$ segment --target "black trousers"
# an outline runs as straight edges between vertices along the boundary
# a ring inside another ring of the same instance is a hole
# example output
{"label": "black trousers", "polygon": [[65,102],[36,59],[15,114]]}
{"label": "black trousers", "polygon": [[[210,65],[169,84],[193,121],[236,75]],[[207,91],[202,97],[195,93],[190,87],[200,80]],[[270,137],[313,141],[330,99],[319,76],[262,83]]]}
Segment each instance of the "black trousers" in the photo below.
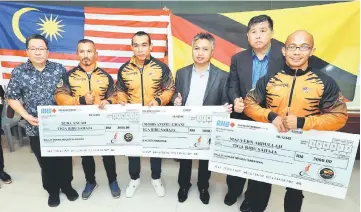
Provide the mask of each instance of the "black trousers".
{"label": "black trousers", "polygon": [[[181,159],[180,161],[180,165],[178,177],[178,182],[181,189],[186,189],[188,190],[191,186],[191,182],[190,184],[191,179],[192,167],[192,160],[186,159]],[[199,190],[204,189],[208,189],[209,187],[209,180],[211,175],[211,171],[208,170],[208,165],[209,161],[207,160],[199,160],[198,175],[198,180],[197,185]]]}
{"label": "black trousers", "polygon": [[2,146],[1,135],[0,136],[0,172],[4,171],[4,159]]}
{"label": "black trousers", "polygon": [[[86,180],[88,183],[93,184],[96,182],[95,179],[95,166],[94,157],[92,156],[82,156],[82,164]],[[103,162],[106,172],[109,184],[116,180],[117,177],[116,170],[115,156],[102,156],[103,158]]]}
{"label": "black trousers", "polygon": [[[248,179],[248,185],[247,190],[245,193],[245,201],[247,201],[251,203],[253,210],[259,212],[257,211],[263,212],[266,208],[267,207],[271,192],[271,184]],[[232,196],[237,197],[241,195],[243,191],[244,186],[247,179],[239,177],[228,175],[227,174],[227,179],[226,179],[228,187],[228,191]]]}
{"label": "black trousers", "polygon": [[[4,159],[2,145],[1,136],[1,132],[0,135],[0,171],[4,171]],[[3,104],[0,104],[0,128],[1,126],[1,118],[3,106]]]}
{"label": "black trousers", "polygon": [[30,136],[30,142],[31,148],[37,159],[41,168],[42,181],[44,189],[48,191],[49,194],[59,194],[59,189],[66,190],[71,187],[71,182],[73,178],[72,167],[72,157],[42,157],[41,154],[39,136]]}
{"label": "black trousers", "polygon": [[[129,173],[132,180],[135,180],[139,178],[140,177],[140,173],[141,167],[140,157],[128,157],[129,164],[128,169],[129,167]],[[153,180],[160,179],[161,177],[161,165],[162,159],[160,158],[150,158],[151,172],[152,172],[151,176]]]}
{"label": "black trousers", "polygon": [[303,197],[303,192],[300,190],[295,189],[291,188],[286,188],[286,192],[284,200],[284,211],[287,212],[301,212],[302,204],[304,196]]}

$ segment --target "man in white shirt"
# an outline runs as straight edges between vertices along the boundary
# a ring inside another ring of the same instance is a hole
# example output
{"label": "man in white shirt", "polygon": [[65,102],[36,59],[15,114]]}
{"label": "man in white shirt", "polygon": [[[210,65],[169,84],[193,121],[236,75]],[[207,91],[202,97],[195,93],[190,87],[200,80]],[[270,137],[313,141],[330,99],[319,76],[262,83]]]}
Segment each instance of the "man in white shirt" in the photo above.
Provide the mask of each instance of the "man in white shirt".
{"label": "man in white shirt", "polygon": [[[214,37],[208,33],[199,33],[194,38],[192,44],[192,54],[194,63],[181,69],[176,72],[176,91],[172,99],[175,106],[193,106],[216,105],[224,105],[230,113],[232,110],[232,105],[228,105],[228,99],[226,91],[226,84],[228,76],[228,73],[214,66],[210,61],[214,51],[215,41]],[[190,181],[192,168],[192,160],[181,159],[180,162],[180,166],[178,178],[178,182],[180,187],[178,194],[178,198],[179,202],[183,202],[187,199],[189,189],[191,185]],[[208,169],[208,160],[199,160],[198,181],[197,185],[200,193],[200,199],[205,204],[209,203],[210,196],[208,190],[211,173]]]}

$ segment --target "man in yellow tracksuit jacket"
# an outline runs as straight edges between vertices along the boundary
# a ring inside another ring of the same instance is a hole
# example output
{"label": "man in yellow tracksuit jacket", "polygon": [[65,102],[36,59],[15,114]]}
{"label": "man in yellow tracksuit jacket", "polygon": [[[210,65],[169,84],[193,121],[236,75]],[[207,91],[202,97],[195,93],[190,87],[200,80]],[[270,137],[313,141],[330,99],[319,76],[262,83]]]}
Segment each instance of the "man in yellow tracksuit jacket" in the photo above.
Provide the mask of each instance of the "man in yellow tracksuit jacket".
{"label": "man in yellow tracksuit jacket", "polygon": [[[114,82],[112,77],[106,72],[96,65],[97,54],[94,42],[87,39],[83,39],[78,42],[77,53],[80,61],[79,65],[70,71],[64,74],[62,79],[57,86],[55,93],[55,98],[57,105],[94,105],[109,103],[113,103],[110,99],[114,90]],[[93,156],[82,156],[82,164],[86,180],[86,185],[81,197],[85,200],[89,198],[94,190],[97,186],[95,179],[95,164]],[[109,185],[113,198],[120,198],[120,190],[117,181],[115,158],[114,156],[103,156],[103,161],[107,176]]]}
{"label": "man in yellow tracksuit jacket", "polygon": [[[167,65],[153,57],[152,57],[150,53],[152,49],[151,37],[146,32],[140,31],[133,35],[131,45],[134,55],[130,60],[121,66],[118,72],[117,82],[115,88],[115,92],[111,100],[113,103],[120,104],[141,104],[145,106],[163,106],[169,103],[175,91],[174,79],[170,70]],[[129,172],[131,179],[126,190],[126,197],[132,197],[140,184],[140,157],[128,157],[129,161]],[[152,184],[158,196],[161,197],[165,195],[165,190],[161,181],[161,158],[150,158],[152,177]],[[109,103],[105,101],[101,105],[101,107]]]}
{"label": "man in yellow tracksuit jacket", "polygon": [[[314,53],[314,43],[313,36],[309,33],[305,31],[296,31],[288,37],[285,46],[282,50],[286,60],[284,68],[277,73],[272,74],[268,74],[260,79],[256,84],[255,88],[248,93],[245,102],[245,106],[244,113],[255,121],[273,123],[279,132],[286,132],[293,129],[333,131],[341,129],[346,123],[348,117],[346,105],[340,90],[335,80],[319,70],[312,68],[309,64],[309,57]],[[303,197],[302,191],[290,188],[287,189],[284,202],[284,208],[285,212],[301,212]]]}

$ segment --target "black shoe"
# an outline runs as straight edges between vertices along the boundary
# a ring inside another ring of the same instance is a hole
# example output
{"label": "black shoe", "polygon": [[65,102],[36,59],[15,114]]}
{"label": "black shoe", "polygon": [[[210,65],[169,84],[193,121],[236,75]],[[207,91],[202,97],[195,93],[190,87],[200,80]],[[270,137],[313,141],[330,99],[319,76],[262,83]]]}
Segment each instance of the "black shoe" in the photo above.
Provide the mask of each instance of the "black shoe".
{"label": "black shoe", "polygon": [[0,179],[4,182],[2,183],[9,184],[12,182],[10,175],[8,174],[4,171],[0,171]]}
{"label": "black shoe", "polygon": [[178,192],[178,201],[181,203],[185,202],[187,200],[188,196],[188,191],[189,191],[188,189],[184,189],[180,188]]}
{"label": "black shoe", "polygon": [[49,207],[57,207],[60,203],[60,201],[59,194],[52,194],[54,195],[49,195],[48,202]]}
{"label": "black shoe", "polygon": [[238,198],[238,196],[230,193],[231,192],[228,192],[225,197],[224,202],[226,205],[231,206],[235,203],[236,203],[236,202]]}
{"label": "black shoe", "polygon": [[210,197],[209,193],[207,189],[202,189],[198,192],[200,192],[200,196],[199,196],[201,201],[202,201],[203,204],[208,204],[209,202]]}
{"label": "black shoe", "polygon": [[251,202],[249,202],[245,200],[244,200],[241,205],[240,207],[240,211],[243,212],[252,212],[253,210],[252,211],[252,207],[250,203]]}
{"label": "black shoe", "polygon": [[74,201],[78,199],[79,195],[76,190],[75,190],[71,187],[63,189],[62,188],[62,193],[64,193],[69,201]]}

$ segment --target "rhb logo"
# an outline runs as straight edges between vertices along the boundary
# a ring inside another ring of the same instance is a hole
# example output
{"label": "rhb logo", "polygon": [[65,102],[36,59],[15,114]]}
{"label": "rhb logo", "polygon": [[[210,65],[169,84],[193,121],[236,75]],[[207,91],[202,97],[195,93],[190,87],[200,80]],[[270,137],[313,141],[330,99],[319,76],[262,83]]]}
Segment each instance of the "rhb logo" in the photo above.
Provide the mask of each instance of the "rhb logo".
{"label": "rhb logo", "polygon": [[217,121],[216,126],[228,127],[231,126],[233,128],[235,125],[235,123],[227,121]]}
{"label": "rhb logo", "polygon": [[56,109],[46,108],[42,108],[41,110],[41,114],[49,114],[57,112],[56,111]]}

